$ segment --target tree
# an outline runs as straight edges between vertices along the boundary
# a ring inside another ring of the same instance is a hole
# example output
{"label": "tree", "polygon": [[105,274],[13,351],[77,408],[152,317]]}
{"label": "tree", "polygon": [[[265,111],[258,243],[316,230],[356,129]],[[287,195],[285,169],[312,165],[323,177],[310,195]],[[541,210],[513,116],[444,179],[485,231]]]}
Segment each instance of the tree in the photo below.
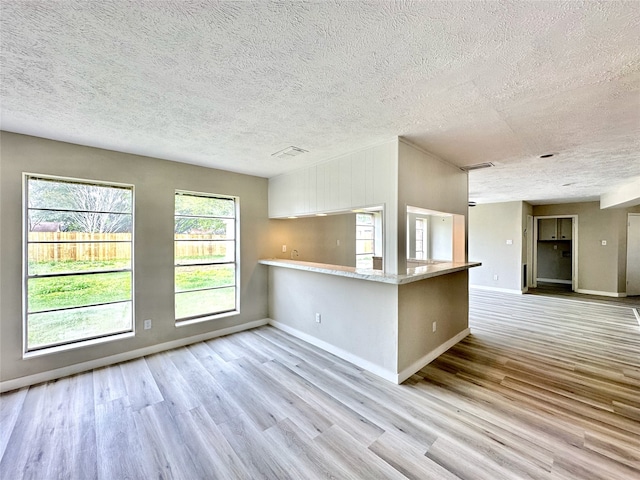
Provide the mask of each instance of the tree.
{"label": "tree", "polygon": [[61,231],[77,231],[89,233],[114,233],[131,231],[131,217],[132,193],[130,189],[81,183],[35,178],[30,178],[28,183],[29,205],[29,227],[31,231],[42,222],[57,222],[61,224]]}

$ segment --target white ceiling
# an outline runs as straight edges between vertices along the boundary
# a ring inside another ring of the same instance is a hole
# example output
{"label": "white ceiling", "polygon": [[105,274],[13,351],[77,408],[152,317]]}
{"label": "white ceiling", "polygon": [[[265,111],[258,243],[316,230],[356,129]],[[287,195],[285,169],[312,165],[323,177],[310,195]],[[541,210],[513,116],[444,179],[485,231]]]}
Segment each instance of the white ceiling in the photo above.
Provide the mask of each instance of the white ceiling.
{"label": "white ceiling", "polygon": [[[470,199],[480,202],[527,200],[535,203],[594,200],[601,194],[640,177],[640,7],[638,2],[579,2],[281,1],[277,2],[137,1],[1,1],[1,126],[4,130],[269,177],[314,163],[399,135],[459,166],[491,161],[496,167],[470,173]],[[310,152],[287,160],[270,155],[293,144]],[[537,158],[550,151],[557,154],[550,159]]]}

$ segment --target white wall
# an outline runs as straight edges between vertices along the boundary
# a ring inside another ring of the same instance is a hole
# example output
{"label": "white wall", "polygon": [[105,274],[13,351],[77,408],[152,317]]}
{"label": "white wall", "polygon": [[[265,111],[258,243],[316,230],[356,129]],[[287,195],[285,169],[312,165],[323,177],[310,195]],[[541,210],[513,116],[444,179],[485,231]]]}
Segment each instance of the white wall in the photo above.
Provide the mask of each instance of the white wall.
{"label": "white wall", "polygon": [[[625,208],[614,208],[600,209],[599,202],[584,202],[580,203],[544,205],[537,205],[533,207],[534,216],[561,216],[578,215],[578,229],[577,257],[578,265],[578,281],[577,290],[589,293],[601,293],[617,295],[626,293],[626,263],[627,213],[640,213],[640,206]],[[602,240],[607,240],[607,245],[602,246]]]}
{"label": "white wall", "polygon": [[[275,258],[290,259],[356,267],[356,229],[355,225],[356,213],[346,213],[319,217],[313,217],[281,220],[283,219],[270,220],[271,232],[269,236],[271,244],[268,257]],[[287,252],[282,252],[282,245],[287,245]],[[292,256],[292,250],[297,250],[297,256]]]}
{"label": "white wall", "polygon": [[[471,285],[518,292],[522,292],[522,276],[524,229],[523,225],[526,224],[526,215],[523,224],[523,201],[510,202],[478,205],[469,209],[469,260],[482,262],[482,266],[471,269],[469,275]],[[494,280],[496,274],[498,279]],[[508,244],[509,239],[512,243]]]}
{"label": "white wall", "polygon": [[[268,235],[267,184],[266,179],[145,157],[86,147],[9,133],[0,132],[0,257],[3,261],[0,276],[0,381],[5,381],[125,353],[164,343],[201,335],[266,318],[268,313],[267,282],[267,268],[256,262],[267,254],[267,242],[258,241]],[[135,337],[22,360],[22,172],[131,184],[135,187]],[[176,328],[174,321],[173,287],[174,272],[173,265],[174,193],[176,189],[238,196],[240,200],[241,290],[239,315]],[[153,319],[153,329],[142,330],[143,319]]]}
{"label": "white wall", "polygon": [[[428,280],[406,284],[399,287],[398,302],[399,311],[398,340],[398,371],[401,372],[411,366],[416,360],[424,357],[460,334],[468,328],[468,271],[461,271],[456,273],[435,277]],[[434,333],[432,327],[433,322],[437,322],[437,327]]]}
{"label": "white wall", "polygon": [[395,227],[397,223],[398,173],[398,138],[386,142],[340,156],[315,165],[269,179],[269,217],[274,218],[285,218],[290,216],[313,215],[320,213],[342,212],[364,207],[384,206],[384,247],[383,258],[385,271],[389,273],[397,273],[396,253],[397,249]]}
{"label": "white wall", "polygon": [[440,260],[453,261],[453,216],[444,217],[432,215],[429,219],[429,258],[436,260]]}
{"label": "white wall", "polygon": [[[386,378],[392,378],[397,372],[397,341],[398,287],[394,285],[279,267],[269,267],[269,293],[270,317],[282,328],[310,338],[304,338],[316,344],[325,343],[324,347],[343,358]],[[321,313],[321,323],[315,323],[315,313]]]}
{"label": "white wall", "polygon": [[[468,180],[467,173],[435,156],[419,148],[400,138],[398,144],[398,199],[397,222],[394,226],[397,230],[397,239],[398,271],[406,272],[407,244],[407,206],[460,215],[466,219],[468,207]],[[455,227],[454,236],[459,239],[465,237],[466,222],[454,222]],[[464,261],[464,258],[457,258],[456,261]]]}

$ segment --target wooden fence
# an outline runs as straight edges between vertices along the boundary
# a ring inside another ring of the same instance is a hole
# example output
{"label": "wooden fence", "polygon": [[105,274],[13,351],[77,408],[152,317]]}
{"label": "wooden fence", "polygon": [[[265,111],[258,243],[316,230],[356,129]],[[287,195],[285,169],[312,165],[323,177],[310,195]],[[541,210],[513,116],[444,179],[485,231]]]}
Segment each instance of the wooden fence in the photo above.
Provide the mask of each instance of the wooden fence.
{"label": "wooden fence", "polygon": [[[127,259],[131,258],[131,233],[117,233],[97,234],[73,232],[29,232],[29,260],[34,262],[71,261],[110,261]],[[210,240],[223,240],[224,236],[216,235],[198,235],[183,234],[175,236],[177,240],[191,240],[177,243],[175,247],[176,258],[197,257],[225,256],[227,243],[221,242],[214,242]]]}

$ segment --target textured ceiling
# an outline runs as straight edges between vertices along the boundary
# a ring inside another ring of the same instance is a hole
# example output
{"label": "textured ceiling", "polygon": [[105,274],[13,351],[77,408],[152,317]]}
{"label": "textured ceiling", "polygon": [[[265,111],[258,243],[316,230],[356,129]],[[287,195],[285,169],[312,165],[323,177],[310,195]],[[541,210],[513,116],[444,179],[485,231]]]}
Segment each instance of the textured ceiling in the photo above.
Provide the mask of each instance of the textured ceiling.
{"label": "textured ceiling", "polygon": [[[399,135],[459,166],[491,161],[496,167],[470,173],[470,198],[479,202],[526,200],[534,202],[596,200],[599,195],[640,175],[640,8],[638,2],[422,2],[297,1],[293,2],[117,1],[1,1],[1,126],[3,130],[270,177]],[[270,155],[293,144],[310,152],[289,160]],[[558,154],[550,159],[537,158],[548,151]]]}

